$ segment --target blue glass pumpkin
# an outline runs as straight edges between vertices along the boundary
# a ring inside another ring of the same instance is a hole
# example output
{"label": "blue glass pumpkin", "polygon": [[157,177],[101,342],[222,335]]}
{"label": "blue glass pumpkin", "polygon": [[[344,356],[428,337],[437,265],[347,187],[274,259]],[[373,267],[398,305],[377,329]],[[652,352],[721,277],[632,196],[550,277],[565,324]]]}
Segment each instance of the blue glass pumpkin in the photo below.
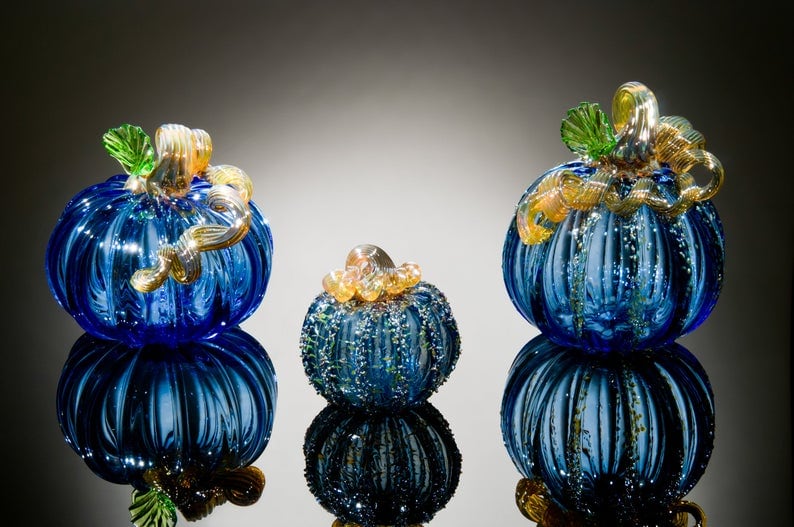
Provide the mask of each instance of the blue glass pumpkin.
{"label": "blue glass pumpkin", "polygon": [[714,428],[714,401],[707,375],[697,360],[683,347],[675,343],[655,350],[620,353],[593,353],[577,348],[560,346],[541,334],[529,342],[516,357],[509,372],[501,408],[502,433],[507,451],[518,470],[525,478],[541,480],[547,488],[549,497],[563,510],[575,512],[597,525],[650,525],[659,518],[668,517],[670,508],[692,489],[706,469],[713,448]]}
{"label": "blue glass pumpkin", "polygon": [[[636,350],[665,345],[698,327],[713,310],[722,286],[724,262],[724,234],[716,208],[710,199],[722,184],[723,170],[717,159],[703,149],[704,139],[681,117],[658,117],[654,94],[638,83],[628,83],[617,92],[614,113],[620,126],[618,136],[614,138],[598,106],[586,104],[572,110],[563,124],[563,139],[581,159],[548,170],[525,191],[508,228],[502,255],[503,275],[508,294],[521,315],[557,343],[595,350]],[[700,188],[689,171],[699,163],[713,172],[709,184]]]}
{"label": "blue glass pumpkin", "polygon": [[[210,143],[205,132],[168,124],[158,131],[159,157],[138,169],[125,165],[129,175],[114,176],[77,194],[67,205],[52,232],[46,251],[46,270],[49,286],[56,300],[86,332],[102,338],[120,340],[132,345],[187,342],[212,336],[247,319],[263,300],[271,270],[273,243],[268,223],[250,197],[250,181],[242,171],[227,165],[209,166]],[[142,139],[128,128],[117,129],[115,137],[124,132],[125,141],[132,142],[131,135],[141,143],[148,144],[148,136]],[[142,145],[144,160],[154,155]]]}
{"label": "blue glass pumpkin", "polygon": [[331,402],[375,411],[400,409],[423,402],[445,382],[454,368],[460,353],[460,335],[445,295],[432,284],[421,281],[395,294],[378,293],[372,301],[356,298],[340,301],[326,291],[318,295],[310,305],[301,330],[300,346],[305,372],[317,392]]}
{"label": "blue glass pumpkin", "polygon": [[226,500],[241,504],[257,499],[265,482],[249,466],[262,454],[271,436],[277,397],[277,384],[272,362],[263,347],[252,337],[238,328],[233,328],[212,339],[174,346],[154,345],[135,347],[85,334],[76,341],[62,371],[57,392],[57,410],[59,422],[66,441],[96,475],[112,483],[129,484],[142,493],[156,486],[190,519],[204,516],[216,505]]}
{"label": "blue glass pumpkin", "polygon": [[306,461],[305,475],[310,490],[322,507],[337,516],[339,525],[356,524],[362,527],[371,527],[387,525],[404,526],[427,522],[448,503],[457,488],[461,469],[461,456],[447,422],[432,405],[427,403],[396,413],[373,414],[355,411],[331,404],[317,415],[307,431],[303,448]]}

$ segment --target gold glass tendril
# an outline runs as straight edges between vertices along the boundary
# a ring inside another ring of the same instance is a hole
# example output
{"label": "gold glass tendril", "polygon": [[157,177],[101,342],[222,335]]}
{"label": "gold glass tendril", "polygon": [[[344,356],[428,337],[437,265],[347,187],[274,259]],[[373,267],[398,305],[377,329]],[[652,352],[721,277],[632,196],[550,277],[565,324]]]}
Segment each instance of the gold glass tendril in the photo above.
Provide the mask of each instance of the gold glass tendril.
{"label": "gold glass tendril", "polygon": [[[516,211],[516,225],[522,241],[528,245],[542,243],[550,238],[557,223],[561,222],[572,209],[586,211],[603,203],[611,211],[620,215],[629,215],[645,204],[659,213],[674,216],[687,211],[694,203],[713,198],[724,182],[724,169],[719,160],[705,149],[705,139],[685,118],[677,116],[659,116],[657,100],[652,92],[640,82],[630,82],[621,86],[614,96],[612,110],[616,136],[608,128],[608,121],[596,104],[584,103],[570,111],[562,126],[563,142],[587,164],[597,170],[586,180],[563,167],[544,176],[535,189],[521,200]],[[653,171],[667,165],[675,174],[677,197],[669,199],[661,193],[652,177]],[[699,186],[689,171],[697,165],[704,165],[711,173],[711,179],[705,186]],[[622,197],[617,182],[628,182],[632,188]]]}
{"label": "gold glass tendril", "polygon": [[421,270],[418,264],[411,262],[404,263],[398,267],[383,249],[373,245],[365,244],[357,246],[351,250],[347,257],[345,268],[332,271],[324,277],[322,282],[324,290],[340,302],[345,302],[353,298],[364,301],[371,302],[386,296],[399,294],[417,284],[421,278]]}
{"label": "gold glass tendril", "polygon": [[251,220],[250,201],[253,189],[251,180],[245,172],[231,165],[210,166],[212,143],[209,133],[200,129],[190,129],[180,124],[165,124],[158,129],[155,136],[156,158],[153,153],[148,137],[140,128],[127,125],[111,130],[103,137],[105,147],[112,156],[119,160],[129,175],[124,187],[132,193],[147,193],[153,196],[175,197],[184,196],[189,190],[193,176],[200,177],[212,184],[206,198],[207,204],[216,211],[225,211],[231,219],[228,225],[213,224],[192,226],[184,231],[175,243],[163,245],[157,251],[157,265],[135,271],[130,281],[135,290],[145,293],[158,289],[170,276],[180,283],[185,284],[195,281],[201,274],[201,253],[229,247],[241,241],[249,231]]}
{"label": "gold glass tendril", "polygon": [[[540,527],[584,527],[589,524],[576,513],[562,510],[548,497],[547,490],[543,482],[539,479],[522,478],[516,486],[515,497],[516,503],[521,513],[528,519],[536,523]],[[693,502],[682,500],[672,506],[668,511],[674,527],[689,527],[689,515],[695,520],[695,527],[707,527],[706,515],[699,506]]]}

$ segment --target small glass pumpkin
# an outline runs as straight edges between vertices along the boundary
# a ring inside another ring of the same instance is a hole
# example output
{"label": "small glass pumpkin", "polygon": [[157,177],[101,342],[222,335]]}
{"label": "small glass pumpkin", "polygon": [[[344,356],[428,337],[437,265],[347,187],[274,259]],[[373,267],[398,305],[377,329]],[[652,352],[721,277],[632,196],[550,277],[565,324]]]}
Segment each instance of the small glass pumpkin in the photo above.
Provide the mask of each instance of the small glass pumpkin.
{"label": "small glass pumpkin", "polygon": [[322,506],[338,518],[334,526],[356,525],[362,527],[391,526],[406,526],[429,522],[438,511],[445,507],[457,488],[461,470],[461,456],[446,420],[429,402],[399,412],[375,414],[361,412],[330,404],[316,416],[306,433],[303,450],[306,462],[305,476],[310,490]]}
{"label": "small glass pumpkin", "polygon": [[374,411],[399,409],[423,402],[444,383],[455,367],[460,351],[460,338],[456,322],[444,294],[432,284],[420,280],[421,272],[416,264],[407,263],[397,268],[383,250],[371,245],[362,245],[353,249],[348,257],[346,270],[330,273],[323,282],[326,291],[318,295],[311,304],[305,317],[300,338],[300,345],[305,372],[314,388],[330,402]]}
{"label": "small glass pumpkin", "polygon": [[250,465],[262,454],[271,436],[277,397],[277,382],[272,362],[263,347],[252,337],[238,328],[232,328],[212,339],[182,344],[175,347],[161,345],[129,346],[121,342],[100,339],[86,333],[76,341],[62,371],[57,390],[57,410],[59,422],[66,441],[96,475],[112,483],[129,484],[134,487],[132,512],[136,525],[156,525],[142,520],[176,506],[188,520],[201,518],[226,501],[241,505],[255,503],[264,488],[264,477],[259,469]]}
{"label": "small glass pumpkin", "polygon": [[506,448],[515,466],[526,479],[542,481],[553,504],[584,519],[580,525],[603,525],[626,526],[651,525],[670,515],[670,511],[694,486],[705,471],[713,448],[714,430],[714,401],[707,375],[693,355],[676,343],[654,350],[625,353],[596,353],[557,344],[540,334],[524,346],[512,364],[503,397],[501,411],[502,432]]}
{"label": "small glass pumpkin", "polygon": [[[597,350],[633,350],[665,345],[698,327],[711,313],[721,290],[724,262],[724,235],[718,214],[711,200],[723,182],[723,169],[716,157],[704,150],[705,139],[682,117],[659,117],[655,95],[640,83],[627,83],[618,90],[612,105],[618,132],[615,137],[598,105],[585,103],[570,111],[562,126],[563,140],[581,159],[549,170],[534,182],[522,196],[507,232],[502,255],[503,274],[507,292],[520,314],[557,343]],[[713,177],[705,187],[698,186],[690,172],[698,164],[710,170]]]}
{"label": "small glass pumpkin", "polygon": [[210,166],[211,142],[206,132],[177,125],[165,125],[156,131],[157,153],[155,157],[147,135],[139,128],[126,125],[104,134],[105,148],[121,162],[128,175],[118,175],[81,191],[68,203],[53,230],[46,250],[46,273],[53,296],[85,331],[99,337],[123,341],[131,345],[187,342],[212,336],[247,319],[262,301],[271,271],[273,243],[269,224],[251,199],[252,185],[247,175],[235,166]]}

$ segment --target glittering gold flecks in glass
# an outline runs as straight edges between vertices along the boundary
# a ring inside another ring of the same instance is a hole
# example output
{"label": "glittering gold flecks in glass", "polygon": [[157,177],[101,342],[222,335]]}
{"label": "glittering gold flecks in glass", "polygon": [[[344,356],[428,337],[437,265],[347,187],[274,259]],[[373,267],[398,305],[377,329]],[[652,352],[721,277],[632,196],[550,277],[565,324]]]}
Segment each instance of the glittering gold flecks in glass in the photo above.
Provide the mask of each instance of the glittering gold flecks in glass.
{"label": "glittering gold flecks in glass", "polygon": [[402,263],[398,268],[384,250],[374,245],[364,244],[355,247],[347,256],[345,268],[332,271],[324,277],[322,282],[324,290],[340,302],[345,302],[353,298],[369,302],[375,301],[385,296],[396,295],[417,284],[421,278],[421,270],[418,264],[411,262]]}
{"label": "glittering gold flecks in glass", "polygon": [[[562,127],[563,140],[576,153],[580,154],[582,161],[596,170],[591,177],[580,177],[569,169],[562,168],[546,173],[534,190],[523,197],[516,210],[516,223],[519,234],[524,244],[539,244],[549,239],[557,224],[572,210],[589,210],[603,203],[611,211],[620,215],[630,215],[643,205],[647,205],[659,213],[674,216],[686,212],[694,203],[710,199],[717,193],[724,181],[724,170],[719,160],[705,149],[705,139],[685,118],[677,116],[659,116],[657,101],[653,93],[641,83],[629,82],[619,88],[613,99],[613,117],[617,133],[614,147],[609,152],[610,142],[597,136],[590,147],[580,136],[587,123]],[[675,173],[676,196],[671,197],[661,192],[652,176],[654,171],[667,166]],[[699,186],[690,172],[697,165],[703,166],[711,172],[711,179],[705,186]],[[586,118],[599,119],[593,126],[600,125],[604,118],[596,111],[583,112],[581,105],[575,117],[580,121]],[[597,160],[582,152],[605,151]],[[631,189],[625,193],[626,183]]]}
{"label": "glittering gold flecks in glass", "polygon": [[247,235],[251,221],[251,213],[249,205],[253,190],[251,180],[244,171],[231,165],[209,166],[213,142],[206,131],[175,124],[165,124],[158,129],[155,136],[156,156],[152,153],[149,139],[140,128],[127,125],[111,130],[102,137],[107,151],[120,162],[129,175],[125,188],[134,193],[147,193],[153,196],[182,197],[189,191],[193,177],[203,178],[213,185],[206,195],[207,204],[215,210],[225,212],[231,219],[228,225],[213,224],[192,226],[183,232],[175,243],[165,244],[158,249],[156,265],[136,271],[131,278],[131,285],[140,292],[152,292],[159,288],[170,276],[182,284],[194,282],[201,274],[201,252],[227,248],[241,241]]}

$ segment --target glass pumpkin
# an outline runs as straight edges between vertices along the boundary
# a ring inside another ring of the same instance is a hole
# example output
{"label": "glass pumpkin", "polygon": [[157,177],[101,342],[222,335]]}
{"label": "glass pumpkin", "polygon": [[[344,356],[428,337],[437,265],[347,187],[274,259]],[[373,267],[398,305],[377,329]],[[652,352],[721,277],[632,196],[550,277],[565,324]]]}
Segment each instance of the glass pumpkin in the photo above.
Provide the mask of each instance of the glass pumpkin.
{"label": "glass pumpkin", "polygon": [[277,382],[272,362],[263,347],[252,337],[238,328],[232,328],[212,339],[182,344],[175,347],[161,345],[129,346],[121,342],[100,339],[86,333],[76,341],[62,371],[57,390],[57,415],[65,440],[95,474],[111,483],[130,484],[141,494],[155,487],[180,509],[188,520],[207,515],[214,506],[228,500],[242,505],[256,501],[264,485],[264,477],[249,465],[261,455],[270,439],[277,399]]}
{"label": "glass pumpkin", "polygon": [[306,464],[305,476],[310,490],[322,506],[338,518],[336,525],[354,524],[363,527],[413,525],[428,521],[449,502],[457,487],[461,469],[461,456],[447,422],[431,404],[425,403],[401,412],[375,414],[353,411],[337,405],[329,405],[316,416],[306,433],[304,445]]}
{"label": "glass pumpkin", "polygon": [[509,372],[501,408],[501,426],[507,453],[524,478],[541,480],[547,489],[549,498],[562,509],[580,514],[588,524],[623,526],[652,525],[660,518],[668,518],[670,508],[692,489],[706,469],[713,448],[714,430],[714,400],[708,377],[699,362],[683,347],[675,343],[654,350],[625,353],[593,353],[577,348],[560,346],[541,334],[527,343],[514,360]]}
{"label": "glass pumpkin", "polygon": [[[379,292],[370,300],[354,297],[341,301],[328,292],[320,293],[310,305],[302,326],[300,345],[305,372],[316,391],[330,402],[375,411],[400,409],[423,402],[443,384],[454,369],[460,353],[460,338],[456,322],[444,294],[432,284],[420,281],[394,294]],[[361,246],[350,252],[362,251],[383,251],[373,246]],[[390,268],[395,268],[389,259]]]}
{"label": "glass pumpkin", "polygon": [[[507,232],[502,255],[503,277],[510,298],[522,316],[557,343],[595,350],[633,350],[665,345],[698,327],[713,310],[722,286],[724,262],[724,235],[718,212],[710,199],[722,185],[723,169],[717,158],[704,150],[704,138],[681,117],[659,117],[654,95],[640,83],[627,83],[618,90],[612,108],[619,131],[615,138],[598,106],[585,103],[570,111],[562,126],[563,140],[581,159],[550,169],[534,182],[522,196]],[[703,165],[713,173],[709,184],[699,187],[690,172],[697,165]]]}
{"label": "glass pumpkin", "polygon": [[[46,251],[46,275],[55,299],[85,331],[101,338],[120,340],[132,345],[187,342],[212,336],[247,319],[263,300],[271,270],[273,243],[269,224],[251,198],[250,180],[242,171],[227,165],[209,166],[210,141],[206,132],[166,124],[158,132],[158,158],[137,169],[125,163],[129,175],[118,175],[78,193],[66,206],[52,232]],[[144,132],[122,127],[105,135],[124,134],[125,141],[149,144]],[[151,151],[140,145],[140,158],[153,157]]]}

